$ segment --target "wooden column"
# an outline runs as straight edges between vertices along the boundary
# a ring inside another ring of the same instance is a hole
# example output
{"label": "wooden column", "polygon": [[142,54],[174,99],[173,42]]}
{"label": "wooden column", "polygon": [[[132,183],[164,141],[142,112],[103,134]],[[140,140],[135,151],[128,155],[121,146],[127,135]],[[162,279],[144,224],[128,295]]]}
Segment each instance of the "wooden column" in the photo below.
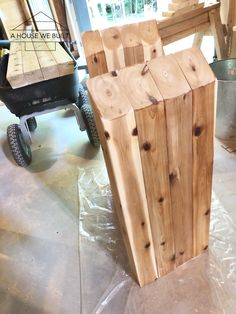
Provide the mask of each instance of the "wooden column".
{"label": "wooden column", "polygon": [[175,54],[175,57],[187,79],[193,91],[193,114],[192,123],[193,127],[192,132],[193,154],[193,252],[194,256],[198,255],[208,248],[209,230],[212,183],[213,159],[214,148],[213,146],[214,138],[214,103],[215,77],[202,54],[198,49],[194,48]]}
{"label": "wooden column", "polygon": [[188,260],[192,257],[192,185],[192,140],[191,136],[192,132],[192,95],[191,90],[182,72],[173,56],[167,56],[151,60],[148,66],[165,102],[165,106],[167,129],[167,139],[168,161],[169,167],[168,171],[170,186],[172,204],[173,228],[175,243],[175,258],[177,266]]}
{"label": "wooden column", "polygon": [[147,65],[140,64],[135,66],[126,68],[118,72],[118,76],[134,109],[137,126],[137,134],[139,141],[139,147],[141,156],[145,186],[148,203],[154,246],[159,276],[162,276],[175,268],[175,253],[173,231],[170,188],[168,172],[168,165],[165,110],[163,98],[160,93],[148,69]]}
{"label": "wooden column", "polygon": [[119,219],[124,240],[128,254],[132,271],[137,281],[142,286],[153,281],[158,277],[155,259],[154,249],[152,237],[145,188],[142,173],[142,167],[139,149],[135,117],[130,103],[117,77],[110,74],[106,74],[95,78],[87,82],[91,97],[94,103],[94,110],[98,128],[98,132],[105,152],[104,154],[108,169],[112,190],[114,197],[116,211]]}

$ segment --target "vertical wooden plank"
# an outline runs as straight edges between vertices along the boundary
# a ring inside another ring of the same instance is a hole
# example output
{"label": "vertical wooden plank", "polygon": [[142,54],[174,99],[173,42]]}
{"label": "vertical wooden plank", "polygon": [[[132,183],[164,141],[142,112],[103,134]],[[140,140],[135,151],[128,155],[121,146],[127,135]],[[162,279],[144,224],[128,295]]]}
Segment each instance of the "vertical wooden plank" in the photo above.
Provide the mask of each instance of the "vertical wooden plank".
{"label": "vertical wooden plank", "polygon": [[232,47],[233,49],[232,42],[232,36],[233,28],[236,24],[236,1],[234,0],[227,0],[229,1],[223,0],[225,1],[220,1],[223,2],[223,8],[221,3],[221,8],[224,13],[223,21],[224,24],[224,21],[227,25],[227,48],[228,56],[231,52]]}
{"label": "vertical wooden plank", "polygon": [[199,32],[194,35],[193,46],[194,47],[200,48],[202,44],[204,33],[205,32]]}
{"label": "vertical wooden plank", "polygon": [[194,255],[198,255],[208,247],[210,215],[211,200],[212,182],[213,160],[214,149],[213,145],[214,141],[214,91],[215,79],[214,75],[199,49],[194,48],[175,54],[175,56],[193,91],[193,176],[193,247]]}
{"label": "vertical wooden plank", "polygon": [[91,78],[108,72],[107,64],[102,41],[99,31],[89,31],[91,32],[86,32],[82,34],[82,40],[86,59],[88,67],[89,74]]}
{"label": "vertical wooden plank", "polygon": [[217,56],[219,60],[222,59],[227,58],[227,49],[224,36],[223,27],[222,22],[221,24],[220,12],[219,8],[209,12],[209,16],[211,25],[211,30],[214,37]]}
{"label": "vertical wooden plank", "polygon": [[106,58],[107,66],[108,71],[111,71],[119,69],[125,67],[125,62],[124,51],[119,30],[117,27],[113,27],[103,30],[100,31],[100,32],[103,44],[105,54]]}
{"label": "vertical wooden plank", "polygon": [[150,20],[148,21],[140,22],[138,25],[140,36],[142,42],[144,53],[144,61],[148,61],[158,56],[160,56],[164,55],[164,52],[162,42],[159,33],[156,20]]}
{"label": "vertical wooden plank", "polygon": [[144,184],[142,174],[142,168],[139,150],[138,139],[134,132],[136,128],[136,124],[132,108],[121,86],[117,77],[112,77],[109,73],[89,80],[87,84],[94,106],[96,119],[100,121],[98,130],[102,145],[104,146],[106,159],[110,175],[112,172],[111,181],[113,190],[113,194],[117,194],[114,198],[119,219],[121,220],[122,232],[125,242],[133,273],[141,286],[151,282],[157,278],[157,272],[151,230]]}
{"label": "vertical wooden plank", "polygon": [[144,61],[144,52],[142,42],[140,36],[138,25],[139,24],[130,24],[128,25],[124,25],[120,27],[121,40],[123,45],[124,50],[125,64],[126,66],[130,66],[139,63],[143,63]]}
{"label": "vertical wooden plank", "polygon": [[[175,261],[173,257],[175,253],[174,247],[173,228],[169,179],[166,134],[166,124],[163,99],[152,78],[148,68],[141,64],[118,71],[118,75],[135,112],[135,117],[137,125],[137,132],[142,161],[143,173],[148,204],[155,252],[159,275],[162,276],[175,268]],[[142,75],[146,68],[147,72]]]}
{"label": "vertical wooden plank", "polygon": [[182,72],[173,56],[167,56],[154,59],[147,64],[155,81],[164,99],[167,125],[167,137],[169,168],[169,175],[172,205],[172,209],[173,217],[176,258],[176,266],[180,265],[192,257],[192,211],[193,207],[192,202],[192,95],[191,90]]}

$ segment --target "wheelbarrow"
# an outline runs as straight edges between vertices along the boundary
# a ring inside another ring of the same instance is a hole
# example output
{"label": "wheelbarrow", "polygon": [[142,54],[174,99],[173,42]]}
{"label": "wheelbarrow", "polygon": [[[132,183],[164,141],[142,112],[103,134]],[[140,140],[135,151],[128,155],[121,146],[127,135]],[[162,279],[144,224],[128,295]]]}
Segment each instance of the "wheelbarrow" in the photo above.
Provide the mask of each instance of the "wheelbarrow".
{"label": "wheelbarrow", "polygon": [[[5,54],[0,60],[0,99],[12,113],[16,115],[19,119],[21,123],[8,126],[7,131],[7,138],[10,150],[15,161],[20,167],[26,167],[30,165],[32,161],[32,155],[30,147],[32,143],[31,134],[37,127],[36,116],[63,109],[72,109],[74,112],[81,131],[86,130],[91,144],[96,147],[100,145],[92,110],[89,104],[87,95],[82,85],[79,81],[78,72],[78,66],[73,56],[67,48],[65,44],[61,42],[62,47],[64,48],[74,61],[74,70],[73,74],[68,75],[18,88],[12,89],[6,77],[9,54]],[[0,40],[0,48],[10,49],[10,41]]]}

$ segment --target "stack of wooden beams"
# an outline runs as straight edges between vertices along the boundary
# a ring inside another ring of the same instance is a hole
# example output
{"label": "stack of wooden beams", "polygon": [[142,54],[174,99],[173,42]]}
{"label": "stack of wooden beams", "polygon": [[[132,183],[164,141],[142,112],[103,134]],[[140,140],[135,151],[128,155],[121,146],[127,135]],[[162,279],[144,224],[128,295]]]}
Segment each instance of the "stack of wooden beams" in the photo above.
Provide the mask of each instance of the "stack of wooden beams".
{"label": "stack of wooden beams", "polygon": [[156,20],[150,20],[148,21],[115,27],[108,28],[104,30],[98,31],[85,32],[82,37],[85,53],[87,63],[90,76],[91,77],[134,64],[150,60],[155,57],[163,55],[163,51],[162,42],[159,34]]}
{"label": "stack of wooden beams", "polygon": [[164,17],[168,17],[177,16],[181,14],[189,12],[189,11],[203,7],[204,7],[204,1],[194,0],[172,0],[172,2],[168,4],[168,11],[161,12]]}
{"label": "stack of wooden beams", "polygon": [[193,48],[173,55],[159,57],[143,64],[138,64],[92,78],[87,83],[92,102],[97,126],[109,175],[115,206],[132,271],[141,287],[164,275],[195,256],[207,250],[208,244],[211,198],[213,155],[214,95],[215,77],[199,49]]}
{"label": "stack of wooden beams", "polygon": [[43,81],[56,78],[62,76],[72,74],[74,71],[74,61],[58,42],[54,41],[55,42],[44,40],[43,37],[38,33],[34,33],[32,38],[27,38],[11,42],[7,74],[7,78],[12,88],[17,88]]}

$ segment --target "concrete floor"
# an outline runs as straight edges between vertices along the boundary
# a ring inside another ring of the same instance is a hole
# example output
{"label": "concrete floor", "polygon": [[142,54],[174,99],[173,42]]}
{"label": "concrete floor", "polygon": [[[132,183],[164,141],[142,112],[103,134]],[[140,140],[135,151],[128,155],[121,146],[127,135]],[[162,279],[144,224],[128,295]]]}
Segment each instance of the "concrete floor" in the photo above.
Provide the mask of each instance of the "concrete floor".
{"label": "concrete floor", "polygon": [[88,141],[86,132],[80,132],[73,114],[69,111],[62,111],[38,117],[38,128],[33,137],[33,163],[27,170],[16,166],[11,158],[6,141],[6,129],[8,125],[18,121],[4,106],[0,106],[0,243],[0,314],[39,314],[50,313],[73,314],[80,313],[80,288],[78,258],[78,222],[79,210],[77,184],[78,180],[78,168],[86,166],[101,158],[101,152],[91,147]]}
{"label": "concrete floor", "polygon": [[[15,165],[10,155],[6,141],[6,127],[17,120],[4,106],[0,106],[0,249],[0,314],[41,314],[50,313],[73,314],[80,313],[80,287],[78,257],[78,222],[79,210],[77,184],[79,167],[86,167],[102,159],[101,151],[96,150],[89,145],[86,133],[81,133],[78,128],[74,116],[68,111],[62,111],[38,117],[38,128],[33,137],[33,164],[27,169],[23,169]],[[229,212],[236,224],[236,188],[235,184],[236,170],[236,157],[235,153],[230,154],[221,147],[221,143],[216,140],[214,172],[214,190],[218,198]]]}

